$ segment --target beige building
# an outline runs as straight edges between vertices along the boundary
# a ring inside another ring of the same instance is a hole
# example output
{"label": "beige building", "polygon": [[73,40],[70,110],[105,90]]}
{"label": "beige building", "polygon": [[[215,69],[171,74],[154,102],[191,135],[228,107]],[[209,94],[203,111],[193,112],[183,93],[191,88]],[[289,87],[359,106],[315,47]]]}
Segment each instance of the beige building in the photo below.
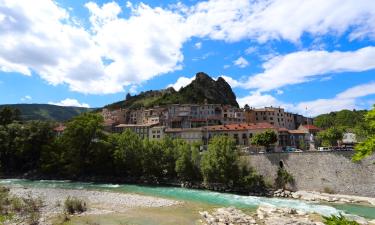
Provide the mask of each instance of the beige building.
{"label": "beige building", "polygon": [[157,125],[158,124],[120,124],[114,127],[114,132],[119,133],[121,133],[128,129],[136,133],[140,138],[144,139],[148,139],[151,128]]}
{"label": "beige building", "polygon": [[201,142],[203,139],[203,128],[183,128],[185,129],[179,128],[168,128],[165,130],[165,134],[168,135],[173,138],[176,138],[184,140],[189,143]]}
{"label": "beige building", "polygon": [[164,126],[154,126],[149,129],[149,134],[148,136],[150,140],[159,140],[164,138],[165,136],[165,131],[166,127]]}
{"label": "beige building", "polygon": [[249,110],[245,112],[245,118],[246,122],[255,123],[260,123],[265,122],[280,128],[295,129],[296,129],[295,121],[294,120],[294,116],[295,114],[287,112],[282,108],[268,107],[264,107],[266,108],[254,109],[249,109]]}

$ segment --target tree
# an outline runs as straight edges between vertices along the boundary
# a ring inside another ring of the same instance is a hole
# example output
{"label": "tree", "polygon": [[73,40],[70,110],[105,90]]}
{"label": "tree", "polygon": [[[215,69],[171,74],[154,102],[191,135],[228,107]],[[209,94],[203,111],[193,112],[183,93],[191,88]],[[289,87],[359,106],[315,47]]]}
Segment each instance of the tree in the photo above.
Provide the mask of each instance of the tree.
{"label": "tree", "polygon": [[75,118],[67,124],[67,127],[63,133],[61,137],[61,143],[65,149],[64,155],[66,163],[65,168],[69,175],[73,176],[80,175],[84,175],[92,171],[98,165],[95,161],[95,154],[101,150],[106,145],[105,140],[106,136],[103,131],[103,119],[100,114],[90,113],[83,113]]}
{"label": "tree", "polygon": [[114,157],[116,169],[118,175],[123,175],[135,177],[142,175],[142,164],[143,144],[141,138],[137,134],[127,128],[123,133],[119,134],[113,134],[110,139],[115,147],[114,153]]}
{"label": "tree", "polygon": [[208,146],[208,150],[204,153],[201,162],[201,170],[203,177],[205,183],[219,183],[226,184],[230,186],[237,180],[239,171],[238,167],[238,163],[239,157],[236,147],[235,141],[233,138],[226,136],[216,136],[212,138]]}
{"label": "tree", "polygon": [[251,144],[254,145],[259,146],[263,146],[267,149],[268,149],[270,145],[276,143],[278,139],[277,140],[277,136],[276,132],[275,132],[271,130],[268,130],[261,133],[255,134],[254,137],[251,138]]}
{"label": "tree", "polygon": [[375,105],[374,105],[372,110],[369,111],[365,116],[365,121],[367,124],[367,138],[364,142],[358,143],[355,147],[355,152],[356,152],[353,158],[354,161],[358,161],[373,154],[375,150]]}
{"label": "tree", "polygon": [[195,171],[194,170],[194,165],[192,159],[192,153],[190,145],[186,143],[182,143],[184,144],[179,145],[177,149],[179,153],[179,157],[177,158],[176,163],[175,169],[178,177],[183,181],[189,181],[193,180]]}
{"label": "tree", "polygon": [[15,121],[19,121],[20,119],[20,113],[19,109],[10,107],[4,107],[0,109],[0,125],[7,125]]}
{"label": "tree", "polygon": [[304,139],[300,139],[298,145],[300,149],[305,150],[306,150],[306,144]]}
{"label": "tree", "polygon": [[162,146],[161,146],[159,141],[145,139],[144,141],[143,139],[143,155],[142,164],[143,172],[143,176],[149,179],[152,179],[157,181],[161,178],[162,178],[166,171],[162,168],[163,162],[163,151]]}
{"label": "tree", "polygon": [[321,145],[327,147],[332,146],[336,146],[338,140],[342,140],[344,131],[343,130],[342,128],[332,127],[328,128],[328,129],[318,132],[317,137],[317,138],[321,143]]}
{"label": "tree", "polygon": [[277,188],[280,188],[285,189],[286,185],[289,183],[289,184],[293,184],[294,183],[294,179],[292,175],[288,173],[285,169],[280,167],[277,172],[277,176],[275,180],[275,184]]}

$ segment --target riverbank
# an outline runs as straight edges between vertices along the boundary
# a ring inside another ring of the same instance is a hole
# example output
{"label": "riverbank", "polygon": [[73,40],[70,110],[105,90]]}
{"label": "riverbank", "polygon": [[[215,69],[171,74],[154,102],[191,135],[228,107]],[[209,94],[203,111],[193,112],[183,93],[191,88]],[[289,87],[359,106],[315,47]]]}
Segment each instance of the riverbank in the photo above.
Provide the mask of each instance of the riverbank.
{"label": "riverbank", "polygon": [[80,190],[43,188],[10,187],[10,194],[20,197],[26,197],[30,196],[34,198],[40,198],[43,202],[43,206],[41,210],[41,224],[49,224],[50,219],[62,213],[65,199],[69,197],[76,197],[85,201],[88,205],[88,210],[80,216],[91,215],[100,215],[116,213],[124,213],[131,209],[138,208],[166,207],[180,204],[181,202],[173,200],[155,197],[124,193],[120,193],[104,191]]}
{"label": "riverbank", "polygon": [[297,199],[312,202],[320,202],[335,203],[344,204],[348,203],[355,204],[367,205],[371,206],[375,206],[375,198],[359,196],[349,195],[336,194],[324,193],[313,191],[298,191],[294,192],[286,190],[278,189],[280,190],[276,190],[273,194],[273,197]]}
{"label": "riverbank", "polygon": [[[324,225],[323,221],[323,217],[317,214],[311,213],[306,213],[302,211],[289,208],[277,208],[272,206],[266,205],[260,205],[254,214],[249,215],[242,212],[242,211],[232,207],[215,209],[212,213],[206,211],[200,212],[202,218],[201,222],[205,225],[213,225],[236,224],[259,225],[257,224],[274,225],[280,225],[284,224],[293,225]],[[369,221],[361,217],[355,216],[348,216],[348,218],[362,225],[374,225],[375,221]]]}

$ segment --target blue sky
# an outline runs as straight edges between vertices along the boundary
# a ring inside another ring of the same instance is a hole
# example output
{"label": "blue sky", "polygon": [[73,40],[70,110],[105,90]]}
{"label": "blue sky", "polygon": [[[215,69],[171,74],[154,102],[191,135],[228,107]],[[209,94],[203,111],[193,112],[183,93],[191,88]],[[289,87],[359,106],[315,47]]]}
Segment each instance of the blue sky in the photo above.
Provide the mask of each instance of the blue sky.
{"label": "blue sky", "polygon": [[188,84],[197,72],[203,71],[215,78],[222,76],[232,85],[241,106],[246,103],[254,107],[271,106],[281,106],[290,111],[312,116],[342,109],[369,109],[375,101],[375,2],[371,0],[278,0],[256,1],[241,0],[175,1],[122,1],[48,0],[27,1],[17,0],[0,0],[0,54],[0,104],[15,103],[49,103],[53,104],[98,107],[123,99],[128,92],[135,94],[141,91],[160,89],[172,86],[177,89]]}

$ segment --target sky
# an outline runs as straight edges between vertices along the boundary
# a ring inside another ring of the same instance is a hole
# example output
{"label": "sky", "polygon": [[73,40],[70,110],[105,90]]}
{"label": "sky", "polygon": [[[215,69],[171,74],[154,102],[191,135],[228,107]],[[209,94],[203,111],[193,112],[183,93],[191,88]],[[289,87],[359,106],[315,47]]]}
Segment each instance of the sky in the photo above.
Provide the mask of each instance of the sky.
{"label": "sky", "polygon": [[221,76],[231,85],[241,106],[247,104],[252,107],[281,106],[292,112],[311,116],[343,109],[370,109],[375,102],[375,0],[216,0],[198,1],[194,0],[176,1],[172,0],[162,1],[146,0],[142,1],[38,0],[0,0],[0,104],[29,103],[45,103],[70,106],[99,107],[124,99],[127,93],[136,94],[142,91],[162,89],[171,86],[177,90],[191,82],[197,72],[204,72],[216,79]]}

